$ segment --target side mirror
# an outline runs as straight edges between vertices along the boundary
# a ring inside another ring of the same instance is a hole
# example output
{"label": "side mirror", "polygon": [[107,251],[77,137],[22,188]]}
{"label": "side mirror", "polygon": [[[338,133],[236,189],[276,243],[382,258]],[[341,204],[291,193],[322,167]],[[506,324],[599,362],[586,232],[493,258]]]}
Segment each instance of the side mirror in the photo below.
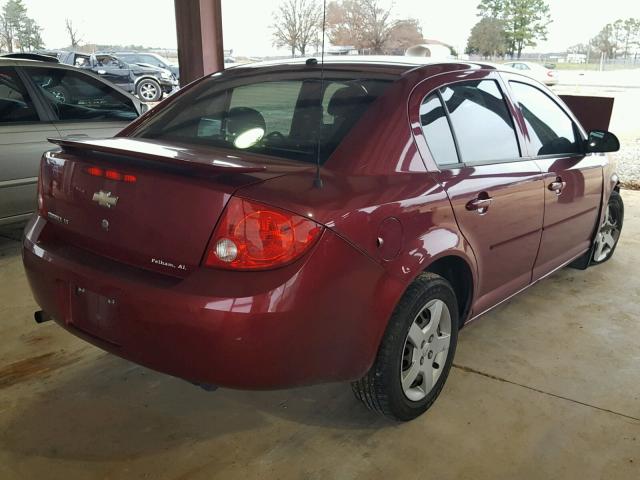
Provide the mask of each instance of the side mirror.
{"label": "side mirror", "polygon": [[613,133],[602,130],[593,130],[589,132],[586,151],[590,153],[595,153],[614,152],[620,150],[620,144],[618,138]]}

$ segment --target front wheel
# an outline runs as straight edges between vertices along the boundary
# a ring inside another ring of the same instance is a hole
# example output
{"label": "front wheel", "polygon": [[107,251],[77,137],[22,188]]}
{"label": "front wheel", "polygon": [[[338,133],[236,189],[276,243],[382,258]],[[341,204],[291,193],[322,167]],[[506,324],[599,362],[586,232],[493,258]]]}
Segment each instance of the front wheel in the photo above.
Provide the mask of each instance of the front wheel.
{"label": "front wheel", "polygon": [[150,79],[142,79],[138,84],[136,88],[136,92],[138,97],[143,101],[148,102],[156,102],[160,100],[162,96],[162,90],[160,84],[156,80]]}
{"label": "front wheel", "polygon": [[613,191],[608,202],[604,219],[596,235],[591,264],[600,264],[610,259],[614,252],[617,245],[622,228],[624,215],[624,205],[619,191]]}
{"label": "front wheel", "polygon": [[405,421],[414,419],[426,411],[440,394],[452,364],[458,337],[458,313],[456,297],[451,285],[444,278],[432,273],[426,273],[419,276],[407,290],[392,315],[382,341],[374,364],[365,376],[352,384],[354,395],[370,409],[397,420]]}

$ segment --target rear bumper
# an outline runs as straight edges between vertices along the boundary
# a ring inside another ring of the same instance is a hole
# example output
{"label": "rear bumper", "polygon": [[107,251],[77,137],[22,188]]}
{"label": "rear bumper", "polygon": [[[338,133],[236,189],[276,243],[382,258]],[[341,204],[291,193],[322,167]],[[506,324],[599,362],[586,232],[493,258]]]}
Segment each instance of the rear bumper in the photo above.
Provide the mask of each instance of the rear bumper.
{"label": "rear bumper", "polygon": [[373,362],[384,328],[402,288],[394,279],[386,276],[384,269],[330,231],[326,231],[312,252],[297,262],[281,269],[265,272],[232,272],[200,268],[185,279],[172,278],[124,265],[67,245],[48,244],[43,240],[46,220],[36,215],[26,228],[23,243],[23,260],[29,282],[37,303],[60,325],[76,335],[110,352],[156,370],[196,382],[238,388],[256,389],[277,388],[331,381],[352,380],[364,374]]}

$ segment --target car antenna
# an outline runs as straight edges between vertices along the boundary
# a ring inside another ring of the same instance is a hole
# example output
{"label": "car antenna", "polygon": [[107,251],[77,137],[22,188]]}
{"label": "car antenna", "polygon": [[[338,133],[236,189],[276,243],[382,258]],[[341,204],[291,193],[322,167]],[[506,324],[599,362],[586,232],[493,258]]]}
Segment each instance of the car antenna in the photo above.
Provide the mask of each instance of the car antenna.
{"label": "car antenna", "polygon": [[[324,65],[325,43],[326,8],[326,0],[323,0],[322,34],[322,39],[321,43],[322,47],[321,56],[320,92],[320,111],[317,134],[316,159],[316,169],[314,181],[314,186],[317,188],[323,188],[323,182],[320,173],[320,160],[321,138],[321,134],[323,121],[322,98],[324,91]],[[312,64],[317,63],[317,59],[315,62],[307,62]]]}

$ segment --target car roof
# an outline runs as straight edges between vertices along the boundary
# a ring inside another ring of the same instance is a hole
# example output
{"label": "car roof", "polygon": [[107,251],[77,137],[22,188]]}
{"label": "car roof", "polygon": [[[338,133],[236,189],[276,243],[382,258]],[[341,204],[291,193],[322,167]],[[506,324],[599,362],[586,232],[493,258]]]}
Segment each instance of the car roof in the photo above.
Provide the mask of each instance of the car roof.
{"label": "car roof", "polygon": [[324,60],[320,57],[309,57],[278,59],[234,65],[224,68],[228,70],[237,70],[244,69],[295,66],[301,66],[310,61],[316,61],[310,65],[322,66],[324,61],[325,66],[351,66],[355,69],[365,71],[378,69],[382,66],[395,71],[401,75],[413,70],[427,66],[442,65],[447,65],[471,68],[498,69],[499,65],[486,62],[475,62],[452,59],[436,59],[428,57],[371,55],[372,56],[350,55],[326,55]]}

